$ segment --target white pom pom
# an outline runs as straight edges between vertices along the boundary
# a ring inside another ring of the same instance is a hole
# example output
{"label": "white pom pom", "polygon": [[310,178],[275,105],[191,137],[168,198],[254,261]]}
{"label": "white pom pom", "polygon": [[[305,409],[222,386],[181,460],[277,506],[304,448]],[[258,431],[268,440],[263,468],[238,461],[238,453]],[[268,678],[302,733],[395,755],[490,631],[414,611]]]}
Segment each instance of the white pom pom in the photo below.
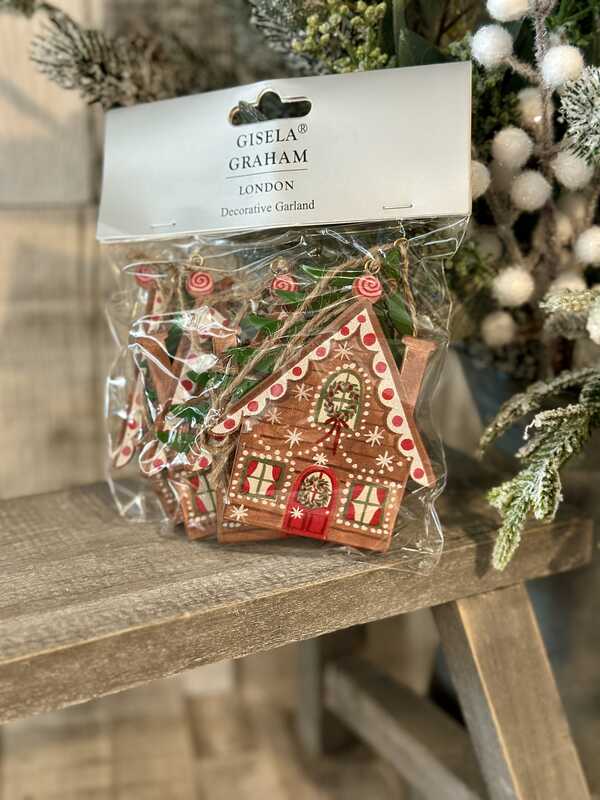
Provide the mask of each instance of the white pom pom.
{"label": "white pom pom", "polygon": [[552,282],[548,290],[550,293],[554,293],[567,290],[576,291],[581,291],[587,289],[587,284],[581,275],[571,270],[563,273]]}
{"label": "white pom pom", "polygon": [[555,215],[556,237],[561,245],[566,245],[570,243],[574,234],[573,225],[568,215],[561,211],[557,211]]}
{"label": "white pom pom", "polygon": [[513,21],[521,18],[526,15],[529,9],[529,0],[488,0],[487,5],[487,10],[491,17],[502,22]]}
{"label": "white pom pom", "polygon": [[533,87],[529,87],[521,90],[518,94],[518,105],[520,117],[523,125],[529,128],[535,128],[542,122],[543,114],[543,105],[541,93],[539,89]]}
{"label": "white pom pom", "polygon": [[600,265],[600,226],[596,225],[589,228],[580,234],[575,244],[575,254],[578,260],[584,264]]}
{"label": "white pom pom", "polygon": [[592,166],[587,164],[585,160],[566,150],[560,151],[552,161],[551,165],[557,179],[562,185],[571,190],[581,189],[588,184],[593,176],[594,171]]}
{"label": "white pom pom", "polygon": [[488,168],[482,163],[475,160],[471,162],[471,187],[472,199],[476,200],[486,192],[490,185],[491,177]]}
{"label": "white pom pom", "polygon": [[513,126],[510,126],[499,131],[495,136],[492,143],[492,154],[499,164],[505,167],[516,170],[522,168],[531,156],[533,149],[533,142],[527,133],[521,129]]}
{"label": "white pom pom", "polygon": [[495,263],[501,258],[503,251],[502,243],[498,235],[490,228],[482,227],[475,232],[474,237],[478,250],[482,257],[488,259],[491,263]]}
{"label": "white pom pom", "polygon": [[557,88],[569,81],[576,80],[581,74],[585,65],[582,55],[578,48],[570,45],[559,45],[550,48],[546,53],[541,64],[541,69],[543,80],[549,87]]}
{"label": "white pom pom", "polygon": [[501,347],[506,345],[513,341],[516,331],[516,324],[511,315],[505,311],[496,311],[487,315],[482,321],[481,330],[482,337],[485,344],[492,348]]}
{"label": "white pom pom", "polygon": [[528,302],[533,294],[535,287],[534,281],[530,273],[526,269],[519,265],[515,265],[504,268],[494,279],[492,285],[492,293],[500,305],[510,307],[518,307]]}
{"label": "white pom pom", "polygon": [[600,345],[600,298],[595,300],[590,309],[586,325],[589,336],[594,343]]}
{"label": "white pom pom", "polygon": [[491,68],[499,65],[508,57],[513,53],[513,41],[509,32],[500,25],[487,25],[480,28],[473,37],[471,48],[473,57],[486,68]]}
{"label": "white pom pom", "polygon": [[526,170],[520,174],[514,179],[511,190],[511,199],[516,208],[525,211],[533,212],[543,207],[551,195],[551,185],[540,172],[533,170]]}

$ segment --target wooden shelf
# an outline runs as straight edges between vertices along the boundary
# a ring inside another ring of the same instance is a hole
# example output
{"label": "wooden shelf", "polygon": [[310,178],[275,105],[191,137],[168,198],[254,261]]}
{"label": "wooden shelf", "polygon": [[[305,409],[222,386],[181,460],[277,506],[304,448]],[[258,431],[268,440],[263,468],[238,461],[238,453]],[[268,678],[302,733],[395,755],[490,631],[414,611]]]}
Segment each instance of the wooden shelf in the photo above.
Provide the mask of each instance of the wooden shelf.
{"label": "wooden shelf", "polygon": [[460,462],[451,467],[463,477],[437,503],[445,529],[446,544],[438,567],[427,575],[394,566],[394,556],[356,558],[338,550],[300,539],[252,545],[226,546],[210,542],[189,542],[178,534],[164,535],[156,525],[127,523],[116,515],[107,488],[102,484],[61,492],[0,502],[0,721],[61,707],[137,685],[201,664],[237,657],[363,623],[580,566],[591,558],[592,525],[567,509],[553,526],[532,525],[517,557],[503,574],[488,567],[497,521]]}

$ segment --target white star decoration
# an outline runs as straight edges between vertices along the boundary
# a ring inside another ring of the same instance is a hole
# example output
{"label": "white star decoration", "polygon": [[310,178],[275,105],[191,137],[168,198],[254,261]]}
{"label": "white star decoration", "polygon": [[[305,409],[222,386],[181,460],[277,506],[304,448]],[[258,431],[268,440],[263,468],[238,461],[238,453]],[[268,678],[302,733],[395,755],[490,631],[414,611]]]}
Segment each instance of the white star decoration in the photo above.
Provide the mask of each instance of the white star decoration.
{"label": "white star decoration", "polygon": [[321,466],[325,466],[328,464],[328,460],[326,456],[323,452],[319,452],[313,456],[313,460],[317,465]]}
{"label": "white star decoration", "polygon": [[337,347],[335,351],[335,357],[341,359],[342,361],[346,359],[350,360],[352,357],[352,345],[348,342],[341,342]]}
{"label": "white star decoration", "polygon": [[295,397],[300,401],[305,401],[310,400],[313,391],[311,387],[306,387],[305,383],[301,383],[294,389]]}
{"label": "white star decoration", "polygon": [[285,438],[286,441],[289,445],[291,447],[299,444],[301,440],[301,434],[296,427],[293,430],[289,429],[287,430],[287,434]]}
{"label": "white star decoration", "polygon": [[295,506],[291,509],[290,513],[293,519],[301,519],[303,515],[303,510],[297,506]]}
{"label": "white star decoration", "polygon": [[235,520],[239,522],[244,520],[248,513],[248,510],[243,504],[238,506],[234,506],[231,513]]}
{"label": "white star decoration", "polygon": [[265,419],[269,422],[273,424],[277,424],[281,422],[280,412],[277,408],[273,407],[265,414]]}
{"label": "white star decoration", "polygon": [[379,429],[376,425],[372,430],[368,432],[365,438],[367,443],[372,447],[381,444],[383,437],[383,431]]}
{"label": "white star decoration", "polygon": [[376,457],[376,462],[380,471],[386,469],[391,472],[393,468],[393,457],[386,451],[382,454]]}

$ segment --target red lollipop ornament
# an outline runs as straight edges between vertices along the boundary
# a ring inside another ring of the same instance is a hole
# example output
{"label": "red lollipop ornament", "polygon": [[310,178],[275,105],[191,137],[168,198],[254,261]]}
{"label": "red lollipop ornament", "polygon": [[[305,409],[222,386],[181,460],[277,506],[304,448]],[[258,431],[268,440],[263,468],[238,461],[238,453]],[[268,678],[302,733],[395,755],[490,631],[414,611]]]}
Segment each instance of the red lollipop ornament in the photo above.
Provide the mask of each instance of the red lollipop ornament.
{"label": "red lollipop ornament", "polygon": [[377,302],[382,294],[382,286],[380,280],[375,276],[370,274],[366,274],[355,279],[353,283],[352,289],[354,296],[366,299],[373,303]]}
{"label": "red lollipop ornament", "polygon": [[186,285],[187,292],[194,297],[201,297],[212,293],[214,286],[213,276],[209,273],[201,271],[195,271],[188,277]]}
{"label": "red lollipop ornament", "polygon": [[135,279],[139,286],[145,289],[152,288],[155,284],[155,272],[153,267],[141,265],[136,270],[134,274]]}
{"label": "red lollipop ornament", "polygon": [[272,291],[296,292],[298,288],[298,284],[292,276],[288,274],[281,274],[275,276],[271,284]]}

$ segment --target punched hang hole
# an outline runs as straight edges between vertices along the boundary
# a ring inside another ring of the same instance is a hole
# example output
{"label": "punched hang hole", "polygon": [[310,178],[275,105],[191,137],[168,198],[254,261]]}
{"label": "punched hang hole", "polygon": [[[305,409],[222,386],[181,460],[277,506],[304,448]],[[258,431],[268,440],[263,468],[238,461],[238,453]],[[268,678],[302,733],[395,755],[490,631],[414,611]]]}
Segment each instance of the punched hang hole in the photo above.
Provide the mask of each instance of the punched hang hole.
{"label": "punched hang hole", "polygon": [[308,98],[296,98],[284,99],[271,89],[262,93],[254,103],[249,103],[241,100],[230,112],[229,117],[231,124],[238,126],[272,120],[304,117],[310,112],[312,105]]}

